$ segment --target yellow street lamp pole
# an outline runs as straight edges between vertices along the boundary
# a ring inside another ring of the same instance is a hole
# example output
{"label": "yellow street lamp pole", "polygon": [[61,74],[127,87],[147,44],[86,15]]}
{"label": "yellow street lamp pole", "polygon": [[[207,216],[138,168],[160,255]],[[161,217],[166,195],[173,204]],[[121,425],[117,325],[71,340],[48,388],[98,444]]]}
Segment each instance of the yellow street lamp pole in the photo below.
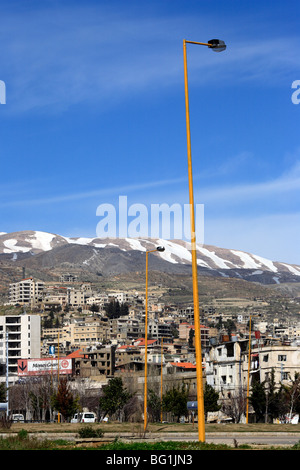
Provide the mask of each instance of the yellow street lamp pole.
{"label": "yellow street lamp pole", "polygon": [[223,41],[217,40],[212,40],[206,43],[183,40],[184,73],[185,89],[186,122],[187,138],[188,171],[189,183],[190,222],[191,226],[191,243],[192,265],[193,287],[194,315],[195,337],[196,361],[197,383],[197,398],[198,420],[198,433],[199,441],[205,442],[205,424],[204,401],[203,387],[202,366],[201,336],[200,329],[200,322],[199,299],[198,289],[197,268],[196,237],[195,223],[194,206],[193,181],[192,170],[190,125],[189,109],[188,86],[187,58],[186,45],[187,43],[191,44],[204,45],[216,51],[223,51],[226,47]]}
{"label": "yellow street lamp pole", "polygon": [[145,305],[145,363],[144,386],[144,432],[146,431],[147,425],[147,354],[148,332],[148,254],[154,252],[158,251],[162,252],[166,249],[163,247],[158,246],[156,249],[152,250],[146,251],[146,282]]}
{"label": "yellow street lamp pole", "polygon": [[249,324],[249,338],[248,363],[248,367],[247,386],[247,392],[246,411],[246,423],[248,424],[249,403],[249,395],[250,377],[251,358],[251,315],[250,313]]}
{"label": "yellow street lamp pole", "polygon": [[163,338],[162,336],[161,343],[161,424],[163,420],[163,409],[162,405],[163,399]]}

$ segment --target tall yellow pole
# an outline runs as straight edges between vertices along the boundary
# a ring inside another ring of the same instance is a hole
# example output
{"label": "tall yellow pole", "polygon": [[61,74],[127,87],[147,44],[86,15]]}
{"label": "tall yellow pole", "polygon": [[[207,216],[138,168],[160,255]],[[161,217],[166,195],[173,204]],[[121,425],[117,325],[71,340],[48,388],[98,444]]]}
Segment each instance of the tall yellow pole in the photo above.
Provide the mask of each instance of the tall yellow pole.
{"label": "tall yellow pole", "polygon": [[204,402],[203,386],[202,367],[202,356],[201,345],[200,322],[199,299],[198,288],[197,265],[196,240],[194,205],[193,185],[192,166],[191,147],[190,124],[189,109],[188,86],[187,60],[186,45],[186,39],[183,42],[184,68],[185,92],[186,120],[187,140],[188,169],[189,185],[190,220],[191,226],[191,245],[192,265],[193,287],[194,315],[195,337],[196,361],[197,383],[198,432],[199,441],[205,442],[205,425]]}
{"label": "tall yellow pole", "polygon": [[163,416],[162,408],[163,394],[163,339],[162,337],[161,344],[161,422],[162,424]]}
{"label": "tall yellow pole", "polygon": [[247,387],[247,392],[246,411],[246,423],[248,424],[249,403],[249,396],[250,380],[250,376],[251,358],[251,315],[250,313],[249,324],[249,350],[248,355],[249,353],[248,362],[248,368]]}

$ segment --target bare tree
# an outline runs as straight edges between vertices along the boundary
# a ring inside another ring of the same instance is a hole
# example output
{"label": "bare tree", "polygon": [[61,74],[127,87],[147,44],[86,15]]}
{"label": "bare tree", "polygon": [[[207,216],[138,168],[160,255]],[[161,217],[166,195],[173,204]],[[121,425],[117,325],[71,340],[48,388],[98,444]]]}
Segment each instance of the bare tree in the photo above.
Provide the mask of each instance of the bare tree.
{"label": "bare tree", "polygon": [[230,393],[230,396],[223,401],[222,406],[222,411],[228,416],[232,418],[235,423],[239,423],[243,414],[245,413],[246,409],[246,395],[245,390],[241,389],[236,393]]}

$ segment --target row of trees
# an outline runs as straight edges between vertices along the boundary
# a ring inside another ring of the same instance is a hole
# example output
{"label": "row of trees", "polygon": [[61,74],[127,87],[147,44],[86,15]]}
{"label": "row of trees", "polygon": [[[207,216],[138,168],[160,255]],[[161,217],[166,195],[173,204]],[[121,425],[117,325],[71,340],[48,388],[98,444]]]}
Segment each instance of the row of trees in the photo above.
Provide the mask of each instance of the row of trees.
{"label": "row of trees", "polygon": [[[295,414],[300,414],[300,374],[296,372],[289,385],[281,383],[279,387],[275,385],[275,374],[273,369],[270,375],[265,381],[261,382],[253,375],[253,381],[251,387],[251,392],[249,398],[249,403],[252,407],[254,412],[256,422],[272,422],[277,419],[281,422],[289,422]],[[222,409],[225,414],[231,417],[234,422],[239,423],[243,414],[245,415],[247,400],[246,391],[241,389],[235,394],[231,394],[226,401],[223,402]]]}
{"label": "row of trees", "polygon": [[[12,386],[9,390],[9,408],[14,412],[23,412],[26,419],[49,421],[53,420],[56,413],[60,413],[66,422],[77,412],[85,408],[95,412],[99,418],[109,417],[128,421],[141,419],[143,408],[143,404],[134,390],[125,387],[121,378],[117,377],[110,379],[107,385],[100,392],[88,391],[83,383],[79,381],[75,389],[67,378],[61,378],[58,383],[54,383],[50,377],[41,377],[37,379]],[[273,370],[269,379],[262,383],[258,381],[253,382],[249,401],[253,408],[257,422],[263,421],[268,422],[278,418],[283,421],[296,413],[300,414],[300,374],[296,373],[289,386],[281,384],[279,388],[275,388],[274,373]],[[188,386],[182,382],[181,386],[171,387],[161,396],[153,388],[148,388],[148,412],[150,421],[160,421],[162,411],[170,413],[178,422],[180,417],[188,415],[187,404],[190,396]],[[235,422],[239,422],[246,409],[246,393],[242,390],[221,401],[218,394],[211,386],[206,384],[204,390],[204,406],[206,416],[209,411],[217,411],[221,410]],[[0,401],[6,401],[6,390],[3,383],[0,387]]]}
{"label": "row of trees", "polygon": [[288,420],[292,418],[293,414],[300,414],[300,373],[295,373],[294,378],[291,378],[291,384],[287,385],[281,384],[279,389],[275,388],[274,371],[272,370],[270,377],[264,382],[255,381],[252,385],[252,392],[250,400],[256,415],[258,421],[263,421],[267,422],[271,420],[279,418],[282,421]]}
{"label": "row of trees", "polygon": [[[24,414],[26,420],[52,421],[57,413],[60,413],[64,421],[69,421],[76,412],[86,408],[96,413],[99,418],[108,417],[127,421],[141,418],[143,408],[143,404],[135,392],[131,392],[125,387],[121,378],[112,378],[100,393],[88,393],[84,386],[81,391],[79,385],[74,392],[71,386],[72,382],[66,378],[62,378],[55,385],[49,377],[41,377],[35,380],[13,385],[9,390],[9,408],[14,412],[20,412]],[[149,421],[160,421],[161,410],[171,413],[178,421],[182,415],[187,416],[187,402],[189,398],[189,388],[183,383],[181,387],[172,387],[161,397],[153,389],[149,389],[148,403]],[[205,397],[206,411],[219,409],[218,401],[218,395],[211,387],[205,386]],[[0,396],[5,402],[5,386],[0,387]]]}

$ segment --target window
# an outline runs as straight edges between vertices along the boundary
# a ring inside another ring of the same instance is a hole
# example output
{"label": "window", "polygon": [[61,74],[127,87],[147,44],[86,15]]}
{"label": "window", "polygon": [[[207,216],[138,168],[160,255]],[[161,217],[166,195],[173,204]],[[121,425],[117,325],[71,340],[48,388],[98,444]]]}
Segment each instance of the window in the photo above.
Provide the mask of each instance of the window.
{"label": "window", "polygon": [[268,362],[269,357],[267,353],[266,355],[263,356],[263,362]]}
{"label": "window", "polygon": [[285,355],[278,355],[278,362],[283,362],[287,360],[287,356]]}

